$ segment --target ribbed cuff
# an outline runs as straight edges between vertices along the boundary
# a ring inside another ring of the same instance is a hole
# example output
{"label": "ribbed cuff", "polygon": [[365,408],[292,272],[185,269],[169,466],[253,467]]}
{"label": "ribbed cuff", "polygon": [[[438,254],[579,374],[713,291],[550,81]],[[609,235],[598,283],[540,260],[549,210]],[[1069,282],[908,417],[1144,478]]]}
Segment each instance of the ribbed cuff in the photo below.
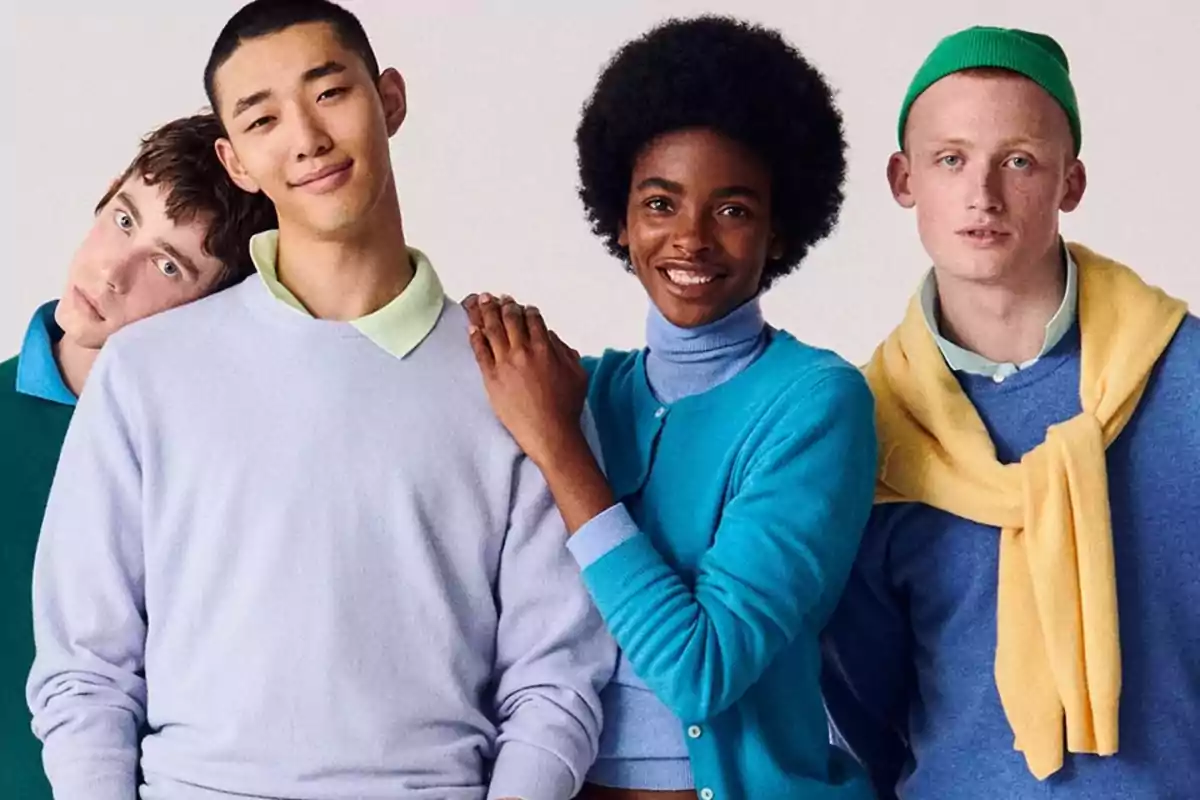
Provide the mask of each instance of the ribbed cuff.
{"label": "ribbed cuff", "polygon": [[136,778],[132,775],[119,775],[87,774],[77,769],[69,769],[49,777],[53,792],[54,800],[137,800]]}
{"label": "ribbed cuff", "polygon": [[581,568],[585,569],[611,551],[639,533],[639,529],[622,503],[616,503],[586,523],[572,536],[568,539],[567,546]]}
{"label": "ribbed cuff", "polygon": [[513,740],[502,746],[494,766],[487,800],[501,800],[505,798],[516,798],[520,800],[568,800],[577,792],[576,778],[563,760],[549,751]]}

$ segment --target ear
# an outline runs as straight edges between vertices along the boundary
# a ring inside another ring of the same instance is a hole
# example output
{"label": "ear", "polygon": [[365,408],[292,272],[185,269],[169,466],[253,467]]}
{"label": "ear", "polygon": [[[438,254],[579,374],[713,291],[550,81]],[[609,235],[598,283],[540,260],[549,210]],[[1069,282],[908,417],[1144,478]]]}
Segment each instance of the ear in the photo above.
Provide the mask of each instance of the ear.
{"label": "ear", "polygon": [[1087,181],[1086,168],[1082,161],[1076,159],[1068,166],[1065,178],[1066,182],[1066,190],[1060,205],[1060,210],[1068,213],[1074,211],[1080,204],[1086,189]]}
{"label": "ear", "polygon": [[626,224],[622,222],[619,228],[617,241],[618,245],[625,248],[629,247],[628,233]]}
{"label": "ear", "polygon": [[216,140],[214,147],[219,160],[234,183],[244,191],[253,194],[260,191],[260,186],[245,170],[230,141],[226,137],[221,137]]}
{"label": "ear", "polygon": [[784,244],[782,239],[772,230],[770,239],[768,252],[767,256],[769,260],[777,260],[783,257],[784,249]]}
{"label": "ear", "polygon": [[406,118],[407,110],[406,88],[404,79],[395,68],[387,68],[380,76],[377,85],[383,108],[385,121],[389,137],[393,136],[399,129]]}
{"label": "ear", "polygon": [[895,201],[903,208],[910,209],[914,207],[916,203],[911,191],[910,184],[911,171],[909,158],[905,152],[897,151],[890,156],[887,167],[887,178]]}

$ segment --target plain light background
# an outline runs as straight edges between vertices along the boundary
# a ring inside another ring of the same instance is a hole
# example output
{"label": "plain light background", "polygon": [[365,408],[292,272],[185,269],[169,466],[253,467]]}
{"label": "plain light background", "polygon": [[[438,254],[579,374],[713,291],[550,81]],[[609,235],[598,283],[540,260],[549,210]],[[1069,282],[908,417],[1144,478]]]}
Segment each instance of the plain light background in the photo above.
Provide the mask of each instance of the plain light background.
{"label": "plain light background", "polygon": [[[453,298],[474,291],[506,292],[541,307],[552,325],[582,352],[641,345],[646,303],[640,287],[589,233],[576,192],[574,130],[582,104],[604,62],[619,45],[664,18],[706,12],[730,13],[778,28],[823,71],[837,91],[850,145],[850,169],[840,226],[793,275],[777,285],[763,301],[769,322],[860,363],[896,323],[926,264],[911,214],[893,204],[884,177],[900,101],[913,73],[939,38],[969,24],[990,24],[1038,29],[1059,38],[1071,60],[1083,120],[1085,161],[1091,181],[1081,209],[1064,218],[1064,233],[1136,268],[1150,281],[1200,307],[1200,264],[1193,251],[1198,222],[1200,99],[1195,47],[1200,35],[1200,4],[1182,1],[998,0],[774,0],[567,3],[344,0],[364,23],[382,65],[398,67],[407,80],[410,112],[392,147],[409,241],[428,253]],[[90,223],[93,204],[132,155],[139,135],[169,119],[203,106],[202,70],[211,42],[242,0],[114,0],[92,4],[45,0],[5,3],[0,19],[3,54],[3,237],[0,241],[0,358],[16,351],[34,307],[59,293],[71,255]]]}

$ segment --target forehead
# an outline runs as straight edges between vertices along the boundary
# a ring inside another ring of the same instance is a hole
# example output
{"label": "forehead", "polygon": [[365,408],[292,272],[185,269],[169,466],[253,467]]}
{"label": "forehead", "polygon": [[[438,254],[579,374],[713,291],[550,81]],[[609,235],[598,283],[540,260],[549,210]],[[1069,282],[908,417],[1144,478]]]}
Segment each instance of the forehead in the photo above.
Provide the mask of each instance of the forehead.
{"label": "forehead", "polygon": [[978,142],[1019,138],[1054,141],[1064,138],[1069,142],[1071,135],[1066,113],[1048,93],[1034,82],[1020,75],[999,71],[990,71],[983,73],[955,73],[936,82],[915,101],[909,116],[907,134],[914,143],[958,139]]}
{"label": "forehead", "polygon": [[109,210],[115,206],[123,208],[137,219],[137,228],[158,243],[166,243],[193,259],[198,267],[203,267],[202,261],[212,260],[203,250],[203,243],[208,233],[212,220],[211,214],[197,214],[189,219],[172,220],[168,212],[168,203],[171,186],[164,181],[151,186],[140,175],[133,175],[125,180],[109,203]]}
{"label": "forehead", "polygon": [[305,71],[332,61],[343,64],[350,70],[365,70],[358,57],[344,46],[331,25],[322,21],[297,24],[276,32],[243,40],[226,61],[219,66],[213,76],[214,89],[224,116],[238,99],[263,90],[277,91],[303,82]]}
{"label": "forehead", "polygon": [[645,146],[639,154],[634,165],[634,174],[643,175],[653,172],[682,179],[689,176],[695,179],[710,178],[720,181],[735,176],[739,183],[768,180],[767,166],[750,148],[718,132],[707,129],[686,129],[660,135]]}

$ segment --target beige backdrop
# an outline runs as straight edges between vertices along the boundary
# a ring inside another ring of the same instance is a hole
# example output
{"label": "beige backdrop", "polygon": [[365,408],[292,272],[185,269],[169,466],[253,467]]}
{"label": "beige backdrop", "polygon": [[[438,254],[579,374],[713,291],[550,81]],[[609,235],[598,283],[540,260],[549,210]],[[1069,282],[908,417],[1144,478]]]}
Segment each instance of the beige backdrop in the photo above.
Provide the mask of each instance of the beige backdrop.
{"label": "beige backdrop", "polygon": [[[541,306],[566,339],[583,351],[640,345],[645,307],[640,288],[589,234],[575,192],[573,133],[579,108],[610,51],[663,17],[708,11],[731,12],[778,27],[820,67],[839,91],[851,147],[847,200],[839,228],[794,275],[774,288],[765,303],[770,321],[860,362],[895,323],[925,264],[910,214],[893,205],[884,178],[898,106],[912,72],[940,36],[973,23],[1037,28],[1058,37],[1070,56],[1081,105],[1090,188],[1081,208],[1065,220],[1065,234],[1132,264],[1151,280],[1200,307],[1200,264],[1191,250],[1200,208],[1200,91],[1196,90],[1200,4],[1182,1],[984,0],[757,0],[566,3],[346,0],[364,22],[382,63],[400,68],[408,83],[411,114],[392,145],[410,242],[428,252],[452,296],[475,290],[506,291]],[[0,355],[15,352],[33,308],[59,291],[68,260],[90,221],[91,208],[146,129],[204,105],[201,71],[213,38],[241,0],[108,0],[102,3],[22,0],[2,4],[0,31],[3,41],[3,237],[0,241]]]}

